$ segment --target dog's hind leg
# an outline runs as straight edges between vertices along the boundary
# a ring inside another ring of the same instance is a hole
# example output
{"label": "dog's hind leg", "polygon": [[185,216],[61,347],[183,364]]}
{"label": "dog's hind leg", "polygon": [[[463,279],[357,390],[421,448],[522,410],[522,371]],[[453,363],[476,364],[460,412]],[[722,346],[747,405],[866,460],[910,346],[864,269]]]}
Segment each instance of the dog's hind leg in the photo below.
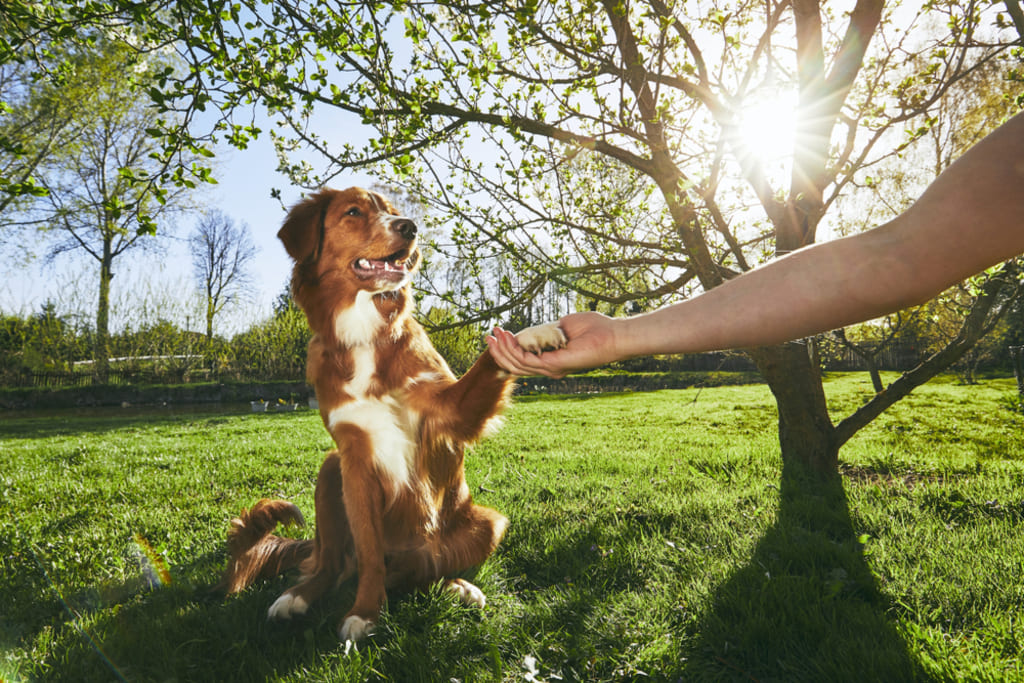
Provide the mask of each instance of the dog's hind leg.
{"label": "dog's hind leg", "polygon": [[466,503],[443,533],[419,549],[394,558],[388,565],[388,587],[423,589],[441,579],[447,589],[456,595],[464,604],[484,607],[487,601],[482,591],[467,580],[454,577],[481,564],[493,553],[503,536],[509,521],[494,509]]}
{"label": "dog's hind leg", "polygon": [[303,576],[302,580],[283,594],[273,603],[268,612],[268,617],[272,619],[287,619],[304,614],[312,603],[351,575],[355,571],[350,559],[352,548],[351,535],[343,501],[340,459],[339,453],[335,451],[327,455],[319,472],[315,494],[316,518],[316,532],[313,550],[301,567]]}
{"label": "dog's hind leg", "polygon": [[[440,545],[442,549],[439,565],[442,577],[452,577],[480,564],[493,553],[503,536],[509,521],[495,510],[469,503],[464,512],[462,523],[455,526],[442,540]],[[446,579],[445,588],[458,597],[463,604],[484,608],[486,604],[486,597],[479,588],[465,579],[456,577]]]}
{"label": "dog's hind leg", "polygon": [[486,606],[486,597],[480,588],[466,580],[461,578],[454,578],[446,581],[445,588],[459,599],[463,604],[478,607],[482,609]]}

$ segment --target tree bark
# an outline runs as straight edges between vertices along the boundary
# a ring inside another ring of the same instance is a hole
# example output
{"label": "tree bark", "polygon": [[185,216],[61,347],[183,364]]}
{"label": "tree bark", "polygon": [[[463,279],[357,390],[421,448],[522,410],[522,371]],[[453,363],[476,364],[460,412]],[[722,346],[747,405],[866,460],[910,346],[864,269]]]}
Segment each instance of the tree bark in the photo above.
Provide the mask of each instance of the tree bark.
{"label": "tree bark", "polygon": [[812,361],[806,345],[796,342],[772,347],[761,347],[748,351],[775,397],[778,409],[779,440],[784,463],[795,462],[825,477],[834,477],[838,467],[838,446],[834,437],[835,431],[828,413],[819,369]]}
{"label": "tree bark", "polygon": [[213,324],[216,311],[215,303],[212,298],[208,294],[206,312],[206,337],[208,342],[212,341],[213,333]]}
{"label": "tree bark", "polygon": [[886,389],[881,379],[880,373],[874,356],[865,357],[865,361],[868,367],[869,375],[871,379],[873,388],[876,393],[880,393]]}
{"label": "tree bark", "polygon": [[99,296],[97,308],[96,325],[96,332],[94,346],[94,378],[97,383],[104,384],[108,382],[110,353],[109,342],[109,324],[110,286],[113,275],[112,270],[112,263],[113,257],[110,238],[105,238],[100,266]]}

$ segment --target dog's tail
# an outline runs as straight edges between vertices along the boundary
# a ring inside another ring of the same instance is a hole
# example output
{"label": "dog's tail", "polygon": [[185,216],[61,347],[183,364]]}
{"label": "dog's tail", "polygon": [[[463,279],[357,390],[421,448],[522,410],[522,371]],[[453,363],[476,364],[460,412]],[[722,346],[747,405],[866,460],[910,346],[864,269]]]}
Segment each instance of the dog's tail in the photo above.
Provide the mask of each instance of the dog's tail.
{"label": "dog's tail", "polygon": [[288,501],[264,499],[259,501],[249,510],[242,510],[240,516],[231,520],[231,528],[228,534],[229,563],[224,575],[217,587],[227,593],[239,592],[257,580],[271,577],[297,566],[311,553],[314,541],[279,537],[271,533],[279,523],[304,525],[304,519],[298,507]]}

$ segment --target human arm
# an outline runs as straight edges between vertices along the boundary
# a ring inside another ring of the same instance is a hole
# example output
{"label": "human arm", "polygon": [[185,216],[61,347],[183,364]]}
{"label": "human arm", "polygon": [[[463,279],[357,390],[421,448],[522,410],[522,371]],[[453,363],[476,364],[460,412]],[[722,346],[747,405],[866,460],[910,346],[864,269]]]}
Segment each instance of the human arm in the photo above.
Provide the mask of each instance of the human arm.
{"label": "human arm", "polygon": [[850,237],[807,247],[731,280],[692,299],[646,314],[618,320],[594,313],[577,313],[562,318],[559,323],[569,342],[564,349],[534,355],[523,350],[508,333],[498,330],[487,341],[496,360],[511,373],[556,376],[626,358],[665,353],[686,353],[770,345],[867,320],[923,302],[965,278],[1024,251],[1024,114],[1019,114],[971,148],[939,176],[912,207],[885,225]]}

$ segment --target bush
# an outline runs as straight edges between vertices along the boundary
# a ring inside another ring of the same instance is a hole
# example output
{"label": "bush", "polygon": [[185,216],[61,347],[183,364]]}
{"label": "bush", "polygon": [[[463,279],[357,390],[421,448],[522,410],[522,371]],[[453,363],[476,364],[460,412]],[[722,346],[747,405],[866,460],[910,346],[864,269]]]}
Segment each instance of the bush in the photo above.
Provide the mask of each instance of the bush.
{"label": "bush", "polygon": [[307,350],[311,334],[304,315],[295,305],[290,303],[278,310],[273,317],[234,337],[225,352],[227,362],[239,374],[267,379],[293,379],[304,377]]}

